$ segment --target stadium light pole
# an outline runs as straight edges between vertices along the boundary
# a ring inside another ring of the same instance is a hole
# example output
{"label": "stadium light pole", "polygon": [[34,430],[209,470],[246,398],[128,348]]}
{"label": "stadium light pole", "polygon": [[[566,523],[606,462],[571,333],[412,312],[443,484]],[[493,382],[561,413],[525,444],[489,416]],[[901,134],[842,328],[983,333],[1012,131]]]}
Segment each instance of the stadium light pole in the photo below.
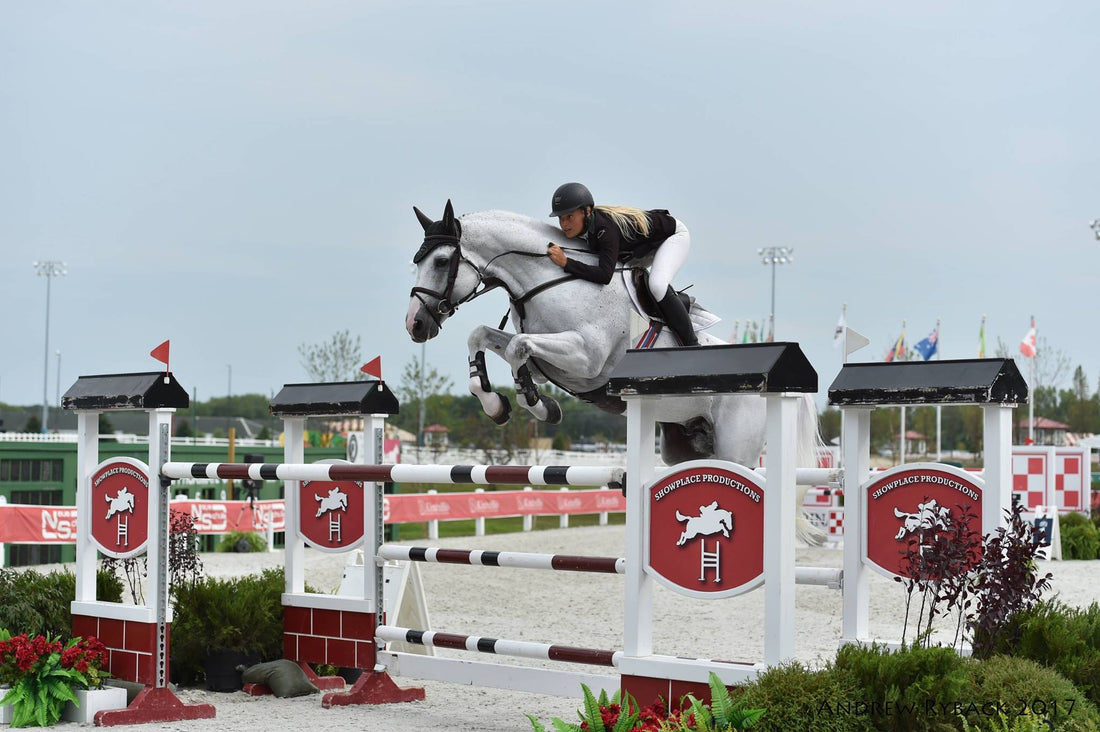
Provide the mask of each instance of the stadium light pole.
{"label": "stadium light pole", "polygon": [[48,380],[49,346],[50,305],[51,285],[52,278],[66,275],[65,262],[52,260],[32,263],[37,275],[46,277],[47,284],[44,355],[44,375],[41,428],[43,434],[47,433],[48,413]]}
{"label": "stadium light pole", "polygon": [[761,258],[762,264],[771,266],[771,303],[769,319],[769,338],[774,341],[775,299],[776,266],[793,263],[793,247],[773,247],[758,248],[758,254]]}

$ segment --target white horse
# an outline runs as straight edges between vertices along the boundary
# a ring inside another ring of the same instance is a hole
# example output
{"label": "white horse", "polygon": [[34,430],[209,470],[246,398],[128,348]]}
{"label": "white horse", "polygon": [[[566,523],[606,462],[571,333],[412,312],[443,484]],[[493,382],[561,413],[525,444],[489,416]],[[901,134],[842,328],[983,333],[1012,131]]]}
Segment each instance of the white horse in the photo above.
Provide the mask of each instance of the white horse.
{"label": "white horse", "polygon": [[[405,326],[414,342],[422,343],[436,336],[447,319],[464,303],[496,288],[505,290],[515,334],[481,324],[469,334],[470,392],[479,399],[486,414],[498,424],[507,423],[512,409],[506,397],[492,389],[485,366],[484,351],[491,350],[511,366],[519,403],[539,420],[557,423],[561,418],[560,406],[551,398],[539,393],[536,385],[548,382],[607,411],[622,413],[626,407],[620,399],[606,394],[606,382],[631,344],[630,323],[633,307],[626,280],[630,272],[619,272],[607,286],[571,277],[546,257],[548,243],[556,243],[575,257],[592,256],[550,224],[517,214],[501,211],[476,212],[456,218],[449,200],[442,220],[436,222],[414,207],[426,237],[414,259],[417,269]],[[755,468],[765,442],[765,400],[753,393],[660,400],[661,456],[667,464],[711,457]],[[799,408],[799,465],[815,467],[818,436],[817,413],[811,397],[806,395]],[[799,534],[803,540],[820,542],[824,536],[800,517]],[[673,347],[679,344],[666,327],[657,340],[656,347]],[[721,344],[720,339],[700,332],[700,346]],[[799,488],[798,505],[805,490]]]}

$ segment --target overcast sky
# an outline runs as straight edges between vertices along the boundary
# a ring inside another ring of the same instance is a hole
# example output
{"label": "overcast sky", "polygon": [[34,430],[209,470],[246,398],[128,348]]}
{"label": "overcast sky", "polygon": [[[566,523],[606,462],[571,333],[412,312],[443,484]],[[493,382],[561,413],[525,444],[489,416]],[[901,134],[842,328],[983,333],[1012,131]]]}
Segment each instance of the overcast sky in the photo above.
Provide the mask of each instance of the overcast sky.
{"label": "overcast sky", "polygon": [[[669,209],[692,230],[692,253],[677,280],[724,320],[711,331],[727,339],[737,322],[768,315],[772,279],[756,253],[761,246],[794,247],[794,262],[776,271],[777,339],[799,341],[827,390],[841,363],[832,335],[844,302],[850,325],[873,340],[854,360],[880,360],[906,321],[909,344],[925,336],[940,318],[943,358],[976,358],[982,314],[991,353],[1000,338],[1014,354],[1034,314],[1042,341],[1084,367],[1093,388],[1100,374],[1099,247],[1088,222],[1100,216],[1099,4],[1082,2],[560,2],[394,0],[385,2],[47,2],[16,0],[0,5],[0,286],[5,304],[0,351],[0,402],[31,405],[56,396],[58,350],[62,393],[79,375],[157,370],[147,352],[171,338],[173,372],[200,399],[250,392],[268,395],[307,378],[297,350],[346,329],[362,338],[364,361],[379,354],[391,382],[421,350],[404,331],[412,257],[423,236],[411,206],[439,217],[449,197],[459,213],[499,208],[542,217],[557,184],[583,180],[600,202]],[[501,294],[464,308],[426,348],[427,361],[465,391],[467,334],[477,323],[497,324],[507,305]],[[44,341],[47,283],[31,266],[37,260],[63,260],[68,274],[52,281],[48,351]],[[492,365],[494,379],[509,386],[503,366]]]}

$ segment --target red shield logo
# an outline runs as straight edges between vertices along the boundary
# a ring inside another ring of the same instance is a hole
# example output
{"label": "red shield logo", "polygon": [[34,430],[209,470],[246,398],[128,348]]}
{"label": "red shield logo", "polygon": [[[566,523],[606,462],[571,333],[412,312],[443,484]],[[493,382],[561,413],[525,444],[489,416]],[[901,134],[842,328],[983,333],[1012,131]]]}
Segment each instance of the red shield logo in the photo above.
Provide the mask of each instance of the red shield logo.
{"label": "red shield logo", "polygon": [[149,492],[148,469],[145,464],[135,459],[120,457],[102,462],[93,474],[91,482],[91,518],[90,531],[92,540],[103,553],[113,558],[128,558],[145,550],[149,534]]}
{"label": "red shield logo", "polygon": [[[337,553],[346,551],[360,544],[364,537],[364,490],[362,481],[302,481],[299,488],[299,532],[305,542],[322,551]],[[346,461],[333,460],[323,462],[346,463]]]}
{"label": "red shield logo", "polygon": [[962,470],[937,463],[914,463],[900,466],[879,474],[861,487],[864,498],[864,562],[888,577],[913,577],[915,573],[911,568],[914,558],[922,555],[937,535],[959,537],[964,541],[980,540],[982,532],[981,518],[984,482]]}
{"label": "red shield logo", "polygon": [[762,478],[740,465],[714,461],[692,461],[677,466],[677,470],[649,486],[646,491],[649,533],[646,567],[658,580],[678,593],[696,597],[717,598],[741,594],[756,587],[763,579],[764,495]]}

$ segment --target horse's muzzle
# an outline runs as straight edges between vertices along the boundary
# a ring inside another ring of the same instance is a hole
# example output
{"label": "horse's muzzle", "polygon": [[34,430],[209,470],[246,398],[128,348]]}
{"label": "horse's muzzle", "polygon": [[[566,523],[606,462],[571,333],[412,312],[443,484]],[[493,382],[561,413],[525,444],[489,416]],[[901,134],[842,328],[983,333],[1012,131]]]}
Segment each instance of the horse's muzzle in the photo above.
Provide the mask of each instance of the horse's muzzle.
{"label": "horse's muzzle", "polygon": [[419,307],[415,308],[415,312],[410,312],[406,325],[408,331],[412,340],[416,343],[423,343],[437,336],[440,330],[437,319],[428,312],[422,304]]}

